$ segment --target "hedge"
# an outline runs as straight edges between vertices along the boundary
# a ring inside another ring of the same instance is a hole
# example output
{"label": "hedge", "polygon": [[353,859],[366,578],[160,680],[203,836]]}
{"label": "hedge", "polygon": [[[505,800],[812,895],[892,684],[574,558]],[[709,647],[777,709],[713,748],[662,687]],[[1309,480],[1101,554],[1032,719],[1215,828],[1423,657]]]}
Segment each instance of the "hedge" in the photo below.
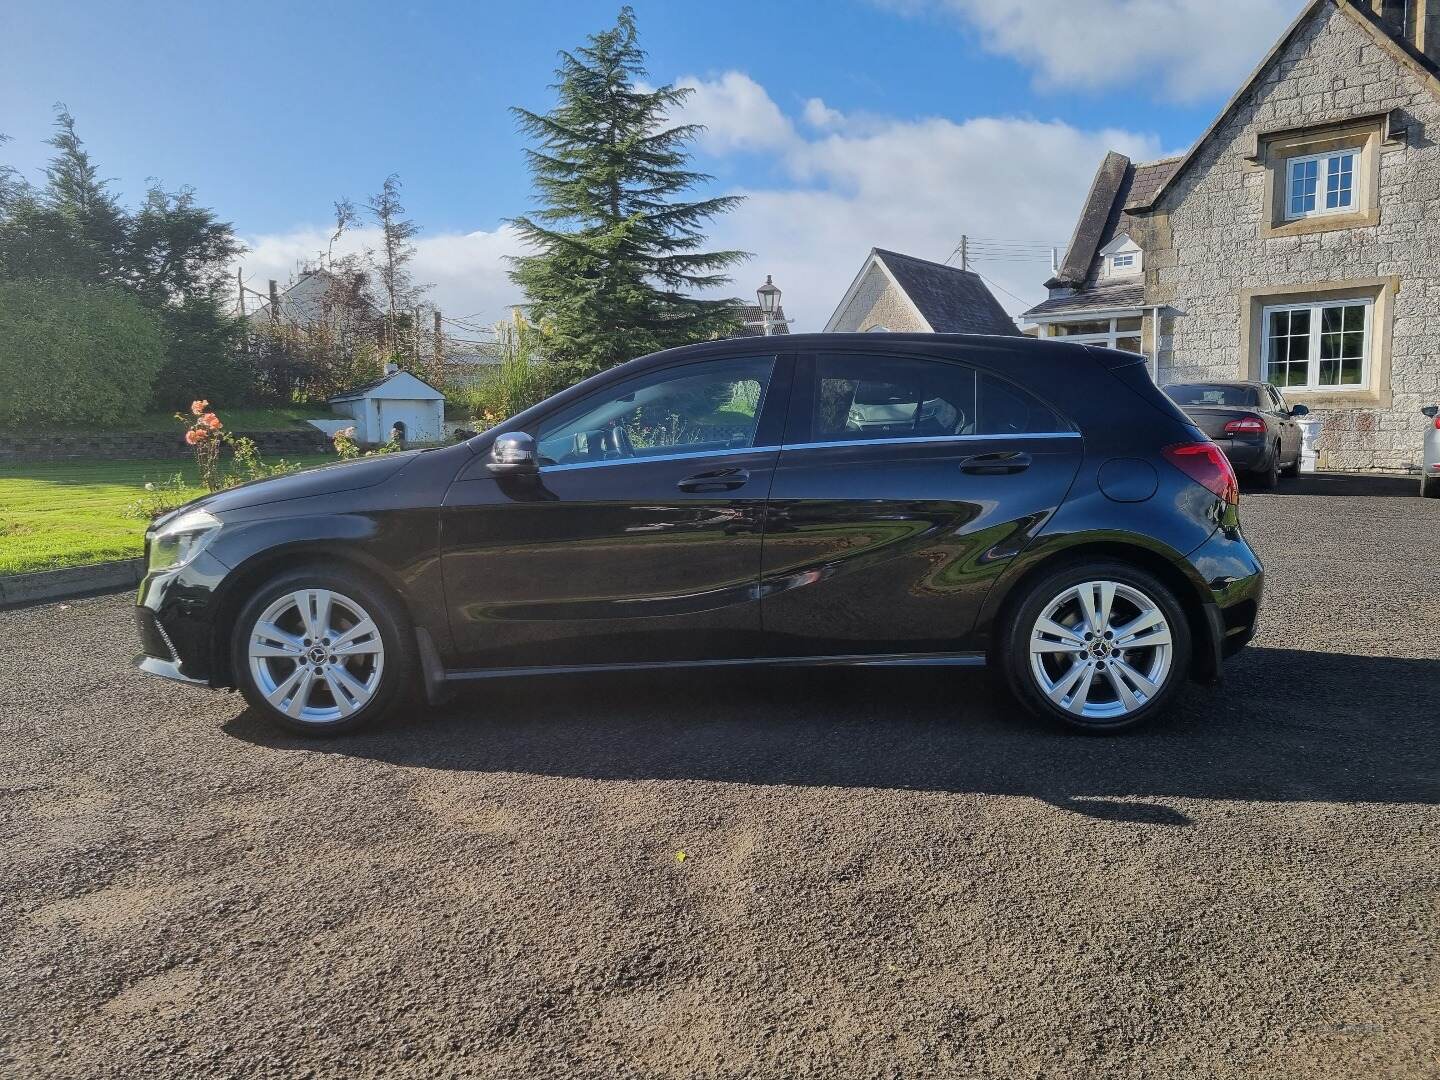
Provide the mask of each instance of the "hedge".
{"label": "hedge", "polygon": [[167,337],[159,318],[133,297],[118,289],[61,282],[0,281],[0,426],[96,423],[112,424],[141,413],[151,399],[154,382],[166,358]]}

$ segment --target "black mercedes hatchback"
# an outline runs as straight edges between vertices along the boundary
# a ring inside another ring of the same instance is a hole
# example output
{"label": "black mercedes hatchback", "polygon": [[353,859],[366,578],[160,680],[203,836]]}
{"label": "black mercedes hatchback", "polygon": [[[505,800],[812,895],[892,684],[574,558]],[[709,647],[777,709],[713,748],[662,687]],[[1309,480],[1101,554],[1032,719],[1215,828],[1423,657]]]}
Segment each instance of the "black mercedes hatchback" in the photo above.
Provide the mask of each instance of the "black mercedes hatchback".
{"label": "black mercedes hatchback", "polygon": [[1262,567],[1239,531],[1237,481],[1223,454],[1152,383],[1139,355],[1027,338],[876,334],[733,339],[656,353],[590,378],[479,436],[446,448],[372,457],[219,492],[158,519],[147,534],[148,569],[137,598],[142,670],[186,682],[240,689],[256,712],[301,733],[340,733],[382,718],[422,695],[433,704],[474,679],[737,665],[993,665],[1018,700],[1037,713],[1090,732],[1126,729],[1166,709],[1189,679],[1218,680],[1222,660],[1252,637],[1262,590]]}

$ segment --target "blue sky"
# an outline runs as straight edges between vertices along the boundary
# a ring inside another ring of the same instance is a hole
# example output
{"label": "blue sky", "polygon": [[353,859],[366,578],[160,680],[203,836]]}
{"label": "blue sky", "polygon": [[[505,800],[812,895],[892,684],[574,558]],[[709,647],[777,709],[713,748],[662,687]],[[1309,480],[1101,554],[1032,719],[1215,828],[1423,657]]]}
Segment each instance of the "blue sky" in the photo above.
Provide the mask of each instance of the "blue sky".
{"label": "blue sky", "polygon": [[[872,243],[943,259],[960,234],[1064,243],[1076,205],[1106,145],[1145,156],[1188,146],[1298,7],[1298,0],[1018,0],[1010,6],[971,0],[833,0],[823,3],[716,4],[641,0],[634,3],[654,82],[687,78],[700,88],[692,114],[712,127],[697,154],[720,188],[753,196],[735,220],[716,226],[717,242],[738,243],[758,256],[737,277],[736,293],[754,288],[748,278],[774,273],[803,329],[822,322]],[[501,222],[531,205],[510,104],[546,108],[556,52],[613,21],[617,4],[551,0],[522,3],[91,3],[8,1],[0,21],[0,131],[13,137],[0,156],[34,178],[43,164],[54,102],[68,104],[92,153],[128,200],[154,175],[172,187],[187,184],[253,243],[245,272],[281,277],[325,222],[336,196],[365,197],[391,171],[402,175],[407,209],[426,231],[421,265],[445,307],[484,319],[498,317],[507,299],[502,257],[514,247]],[[995,264],[990,275],[1026,301],[1037,299],[1045,265]]]}

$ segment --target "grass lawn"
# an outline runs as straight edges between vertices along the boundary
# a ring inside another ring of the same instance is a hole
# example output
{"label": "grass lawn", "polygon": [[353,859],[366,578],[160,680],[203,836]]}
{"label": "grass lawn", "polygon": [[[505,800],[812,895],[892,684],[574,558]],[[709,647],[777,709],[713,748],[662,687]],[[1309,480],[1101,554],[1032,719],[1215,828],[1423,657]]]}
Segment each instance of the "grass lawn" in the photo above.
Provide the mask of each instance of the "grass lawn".
{"label": "grass lawn", "polygon": [[[0,463],[0,574],[36,571],[138,556],[142,553],[144,530],[149,521],[125,515],[125,510],[141,497],[146,481],[165,482],[178,472],[185,476],[194,497],[203,494],[193,462],[188,459],[84,462]],[[335,462],[335,455],[309,455],[285,459],[305,465]]]}
{"label": "grass lawn", "polygon": [[[336,419],[336,414],[324,404],[260,408],[217,408],[227,430],[241,434],[250,432],[281,430],[302,426],[307,419]],[[157,412],[144,414],[100,428],[89,426],[69,428],[63,426],[45,427],[46,432],[57,431],[170,432],[179,435],[184,430],[171,412]],[[31,429],[0,429],[0,433],[27,434]]]}

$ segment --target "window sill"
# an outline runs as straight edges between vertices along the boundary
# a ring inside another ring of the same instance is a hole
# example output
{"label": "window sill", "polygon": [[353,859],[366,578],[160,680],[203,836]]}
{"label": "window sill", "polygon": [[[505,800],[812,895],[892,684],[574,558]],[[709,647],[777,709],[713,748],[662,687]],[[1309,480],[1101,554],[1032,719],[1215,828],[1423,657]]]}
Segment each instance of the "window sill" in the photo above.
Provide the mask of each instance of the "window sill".
{"label": "window sill", "polygon": [[1318,215],[1262,226],[1260,238],[1276,238],[1305,235],[1341,230],[1376,226],[1380,221],[1379,207],[1352,213]]}
{"label": "window sill", "polygon": [[1338,410],[1372,408],[1389,408],[1391,395],[1364,388],[1349,390],[1321,389],[1308,389],[1293,387],[1280,387],[1280,392],[1293,404],[1303,404],[1312,409]]}

